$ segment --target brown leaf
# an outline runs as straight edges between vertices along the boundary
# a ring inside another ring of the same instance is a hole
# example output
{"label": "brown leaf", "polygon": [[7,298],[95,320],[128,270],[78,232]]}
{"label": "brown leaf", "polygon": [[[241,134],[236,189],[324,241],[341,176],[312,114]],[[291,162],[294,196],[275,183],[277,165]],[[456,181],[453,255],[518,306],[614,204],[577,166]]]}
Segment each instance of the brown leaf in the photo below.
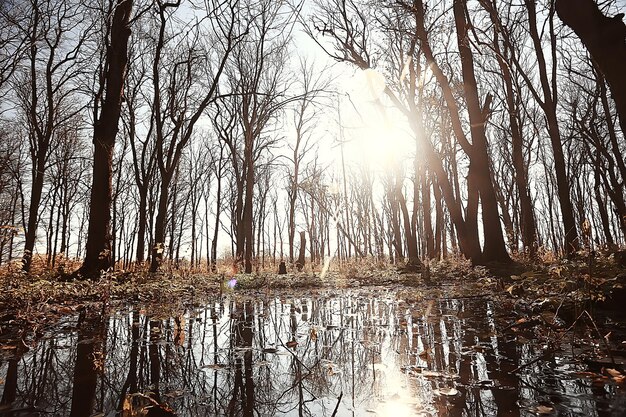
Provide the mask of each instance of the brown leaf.
{"label": "brown leaf", "polygon": [[536,413],[540,415],[543,415],[552,414],[552,413],[554,409],[551,407],[542,405],[538,405],[535,410]]}
{"label": "brown leaf", "polygon": [[131,401],[132,395],[126,395],[123,402],[122,413],[122,417],[131,417],[133,416],[132,403]]}
{"label": "brown leaf", "polygon": [[455,388],[442,388],[438,390],[439,394],[447,396],[454,396],[458,394],[458,390]]}
{"label": "brown leaf", "polygon": [[428,359],[430,356],[430,349],[426,349],[418,354],[419,357],[423,360],[428,360]]}
{"label": "brown leaf", "polygon": [[595,378],[601,375],[599,375],[593,372],[583,371],[579,371],[581,372],[576,372],[572,375],[574,375],[581,378]]}

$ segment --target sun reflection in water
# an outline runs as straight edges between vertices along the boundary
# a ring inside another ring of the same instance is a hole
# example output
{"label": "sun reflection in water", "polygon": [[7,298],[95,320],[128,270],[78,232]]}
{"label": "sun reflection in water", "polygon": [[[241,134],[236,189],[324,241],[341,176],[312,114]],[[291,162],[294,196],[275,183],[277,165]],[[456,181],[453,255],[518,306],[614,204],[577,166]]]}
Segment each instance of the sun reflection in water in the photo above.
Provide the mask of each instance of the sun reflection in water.
{"label": "sun reflection in water", "polygon": [[422,398],[415,392],[414,387],[407,375],[400,371],[396,349],[392,347],[391,338],[385,337],[381,344],[382,350],[388,352],[385,356],[381,358],[381,362],[374,365],[376,376],[376,384],[378,387],[378,396],[379,401],[377,405],[371,409],[375,416],[386,417],[402,417],[427,416],[419,411],[424,411]]}
{"label": "sun reflection in water", "polygon": [[377,416],[386,417],[412,417],[416,415],[415,406],[404,403],[401,398],[399,399],[394,399],[384,403],[382,403],[377,407],[375,411]]}

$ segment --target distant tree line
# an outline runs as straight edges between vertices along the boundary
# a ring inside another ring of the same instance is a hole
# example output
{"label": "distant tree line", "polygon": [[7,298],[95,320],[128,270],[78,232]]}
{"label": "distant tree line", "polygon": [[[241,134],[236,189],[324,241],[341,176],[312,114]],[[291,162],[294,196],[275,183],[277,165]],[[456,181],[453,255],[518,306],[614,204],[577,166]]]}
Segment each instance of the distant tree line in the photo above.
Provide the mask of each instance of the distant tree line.
{"label": "distant tree line", "polygon": [[[29,271],[36,252],[49,268],[62,268],[69,257],[85,260],[77,276],[92,277],[109,268],[146,268],[155,273],[166,264],[215,271],[220,248],[230,244],[230,257],[247,272],[285,260],[293,265],[300,251],[318,266],[330,259],[370,258],[419,268],[422,262],[459,254],[480,265],[542,255],[571,256],[581,250],[618,249],[626,238],[624,134],[625,107],[626,27],[614,1],[577,0],[575,8],[564,1],[498,0],[385,1],[321,0],[303,2],[262,0],[107,0],[85,3],[75,0],[8,0],[0,3],[0,264],[21,258],[23,271]],[[299,49],[304,34],[319,45],[319,52],[342,64],[343,71],[365,70],[385,77],[384,91],[370,103],[385,112],[399,112],[407,122],[415,145],[382,171],[345,154],[346,137],[340,111],[341,89],[330,80],[339,69],[323,66]],[[339,163],[328,163],[329,152]]]}

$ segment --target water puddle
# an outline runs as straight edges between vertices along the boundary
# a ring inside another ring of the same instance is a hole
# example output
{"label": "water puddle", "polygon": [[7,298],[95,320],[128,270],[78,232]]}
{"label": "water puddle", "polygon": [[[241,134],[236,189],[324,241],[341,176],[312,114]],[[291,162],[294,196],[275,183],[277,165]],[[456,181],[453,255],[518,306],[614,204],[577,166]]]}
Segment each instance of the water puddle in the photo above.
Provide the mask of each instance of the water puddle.
{"label": "water puddle", "polygon": [[406,302],[393,290],[380,289],[330,291],[250,298],[235,296],[215,300],[173,319],[131,308],[117,313],[104,322],[90,315],[69,318],[20,356],[0,355],[0,416],[168,416],[365,416],[530,416],[539,415],[592,416],[622,416],[626,409],[625,386],[579,359],[573,338],[564,337],[556,351],[510,327],[516,320],[509,307],[483,298]]}

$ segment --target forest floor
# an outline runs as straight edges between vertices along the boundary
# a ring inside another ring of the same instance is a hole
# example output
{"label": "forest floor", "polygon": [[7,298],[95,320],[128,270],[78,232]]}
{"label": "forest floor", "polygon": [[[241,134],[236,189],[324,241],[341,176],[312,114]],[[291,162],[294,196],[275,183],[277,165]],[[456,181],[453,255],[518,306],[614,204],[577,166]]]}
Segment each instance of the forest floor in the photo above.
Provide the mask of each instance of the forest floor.
{"label": "forest floor", "polygon": [[[15,397],[19,373],[28,372],[30,360],[46,348],[63,349],[82,344],[97,345],[100,336],[80,336],[80,323],[86,315],[96,316],[115,333],[117,328],[129,328],[129,317],[151,324],[147,345],[182,347],[180,328],[188,324],[185,346],[211,350],[209,340],[226,344],[213,352],[216,363],[205,364],[203,355],[191,370],[174,371],[194,374],[204,383],[227,387],[228,382],[217,382],[219,372],[229,372],[237,378],[242,352],[252,352],[252,366],[266,366],[277,381],[286,376],[286,391],[270,392],[283,402],[293,379],[291,358],[309,369],[308,376],[321,365],[325,388],[303,403],[302,395],[286,402],[311,408],[313,415],[329,415],[332,408],[369,416],[374,408],[402,400],[412,411],[408,415],[442,415],[440,411],[480,406],[499,410],[520,406],[536,415],[552,415],[579,407],[572,415],[619,415],[626,410],[626,315],[626,269],[611,256],[542,263],[473,267],[460,260],[432,263],[426,273],[406,273],[399,268],[367,262],[332,267],[327,272],[309,271],[278,275],[267,271],[248,275],[224,271],[218,274],[194,274],[180,271],[158,274],[114,272],[93,281],[66,281],[46,271],[29,275],[5,272],[0,277],[0,379],[2,367],[13,366],[0,382],[11,401],[0,408],[0,413],[35,403],[31,392]],[[225,410],[211,408],[220,402],[180,394],[197,390],[183,382],[170,388],[173,393],[167,404],[161,399],[135,407],[132,402],[151,395],[151,386],[140,387],[113,405],[100,404],[101,411],[124,404],[124,416],[141,415],[134,412],[156,406],[169,410],[170,405],[183,416],[185,404],[207,404],[203,412],[219,414]],[[107,363],[125,362],[132,353],[126,340],[108,336],[114,345]],[[360,369],[372,368],[358,388],[352,378],[352,403],[341,396],[361,355]],[[380,372],[409,381],[407,391],[387,392],[397,384],[376,385]],[[117,396],[117,371],[113,368],[98,371]],[[70,402],[62,394],[53,407],[52,402],[42,409],[63,408]],[[496,403],[480,404],[484,389],[492,392]],[[175,323],[172,334],[152,327],[159,323]],[[241,339],[244,328],[255,328],[254,341]],[[244,383],[259,387],[265,379],[256,374]],[[351,342],[354,355],[346,357],[338,347]],[[167,355],[172,370],[186,362]],[[425,396],[418,405],[411,398],[420,391]],[[416,337],[422,337],[422,348],[412,344]],[[278,339],[267,344],[274,328]],[[376,415],[393,415],[379,410]]]}
{"label": "forest floor", "polygon": [[37,335],[64,315],[73,314],[88,307],[111,309],[130,304],[142,306],[173,315],[204,302],[207,298],[228,293],[250,297],[297,289],[352,288],[379,286],[398,288],[413,300],[457,299],[479,297],[512,301],[515,309],[523,317],[535,315],[532,323],[553,326],[559,315],[570,322],[584,311],[599,308],[607,310],[622,309],[626,298],[626,268],[610,256],[534,264],[492,265],[488,267],[473,267],[464,260],[443,261],[431,264],[427,273],[407,273],[396,267],[373,262],[355,263],[331,268],[326,272],[314,271],[296,272],[280,275],[268,271],[251,274],[235,274],[231,272],[212,274],[178,271],[153,275],[143,272],[115,272],[103,275],[99,280],[65,281],[60,275],[48,272],[28,275],[18,272],[3,271],[0,275],[0,341],[6,350],[8,338],[14,342],[30,335]]}

